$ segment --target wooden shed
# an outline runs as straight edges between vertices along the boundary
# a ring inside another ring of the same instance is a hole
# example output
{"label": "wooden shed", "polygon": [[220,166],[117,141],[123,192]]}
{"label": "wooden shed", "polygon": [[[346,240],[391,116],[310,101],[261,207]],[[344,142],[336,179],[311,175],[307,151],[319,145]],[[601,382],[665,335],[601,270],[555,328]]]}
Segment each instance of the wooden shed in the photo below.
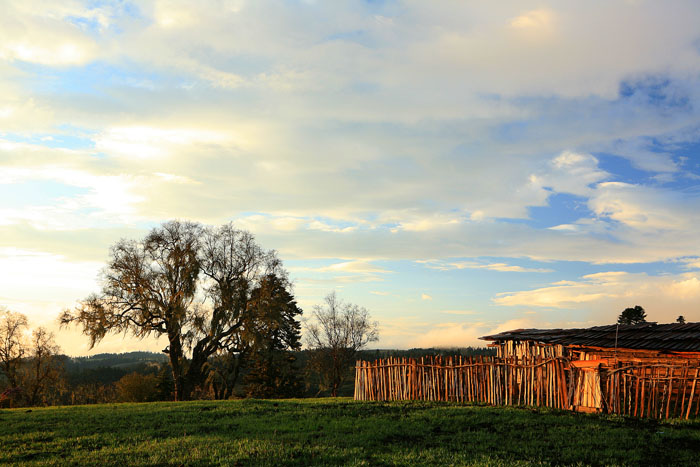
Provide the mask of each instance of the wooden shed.
{"label": "wooden shed", "polygon": [[[622,413],[643,412],[648,402],[650,411],[653,397],[654,411],[663,410],[670,411],[670,402],[685,400],[689,395],[691,403],[700,386],[696,389],[700,364],[700,323],[674,324],[641,323],[636,325],[610,325],[576,329],[518,329],[480,338],[491,342],[488,346],[495,347],[499,358],[563,358],[569,362],[569,380],[568,385],[572,395],[572,408],[581,411],[604,411]],[[636,407],[624,407],[631,399]],[[620,399],[619,393],[628,395]],[[624,406],[615,407],[616,403]]]}

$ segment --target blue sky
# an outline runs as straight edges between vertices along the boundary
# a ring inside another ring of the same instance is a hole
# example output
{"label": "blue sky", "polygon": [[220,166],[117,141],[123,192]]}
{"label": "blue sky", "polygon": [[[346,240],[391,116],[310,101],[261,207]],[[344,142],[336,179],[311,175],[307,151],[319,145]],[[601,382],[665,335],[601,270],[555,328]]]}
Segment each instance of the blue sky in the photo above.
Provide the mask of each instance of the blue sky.
{"label": "blue sky", "polygon": [[[229,222],[253,232],[264,247],[277,250],[291,273],[299,303],[308,312],[332,290],[345,300],[367,307],[380,325],[379,347],[475,346],[479,336],[520,327],[573,327],[612,323],[625,306],[644,305],[651,320],[669,323],[682,313],[690,322],[700,320],[700,69],[700,11],[694,1],[521,2],[318,1],[25,1],[9,2],[0,23],[0,305],[26,314],[32,323],[56,330],[58,343],[70,354],[88,354],[87,341],[74,330],[57,330],[56,315],[99,288],[98,275],[112,244],[122,237],[139,238],[158,223],[175,218],[218,224]],[[92,352],[161,348],[161,343],[110,336]]]}

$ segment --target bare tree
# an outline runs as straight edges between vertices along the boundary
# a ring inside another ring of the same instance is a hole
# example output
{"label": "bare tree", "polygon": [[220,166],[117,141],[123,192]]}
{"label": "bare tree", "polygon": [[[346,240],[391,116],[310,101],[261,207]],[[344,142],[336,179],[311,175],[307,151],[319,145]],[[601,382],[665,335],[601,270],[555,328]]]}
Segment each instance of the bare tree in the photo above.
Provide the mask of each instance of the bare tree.
{"label": "bare tree", "polygon": [[28,322],[26,316],[20,313],[16,313],[0,307],[0,369],[7,379],[10,388],[15,388],[19,386],[19,369],[23,358],[27,352],[24,334],[28,327]]}
{"label": "bare tree", "polygon": [[60,350],[55,342],[53,334],[42,327],[33,330],[31,341],[31,355],[23,369],[23,381],[28,405],[38,405],[42,402],[41,398],[46,396],[52,389],[58,389],[63,375],[63,369],[62,364],[58,357]]}
{"label": "bare tree", "polygon": [[318,372],[323,386],[331,390],[331,396],[336,397],[340,386],[344,382],[349,368],[354,362],[357,351],[363,348],[369,343],[378,340],[378,323],[370,321],[370,315],[366,309],[350,303],[345,303],[339,300],[334,292],[326,296],[324,305],[316,305],[312,311],[313,321],[306,324],[306,343],[312,351],[311,362],[312,367]]}
{"label": "bare tree", "polygon": [[62,366],[58,356],[60,349],[55,343],[53,334],[41,327],[37,328],[32,332],[31,339],[24,338],[28,329],[28,321],[25,315],[8,311],[3,309],[0,313],[0,370],[6,378],[15,403],[31,405],[36,405],[45,400],[49,391],[57,388],[62,380]]}
{"label": "bare tree", "polygon": [[60,319],[63,324],[80,323],[93,346],[109,332],[126,332],[141,338],[152,335],[166,335],[170,345],[163,351],[168,354],[172,370],[176,400],[188,400],[194,388],[206,379],[208,358],[222,352],[241,352],[246,344],[242,336],[250,311],[248,304],[251,291],[266,274],[273,273],[286,280],[286,275],[274,251],[265,251],[257,245],[252,235],[227,225],[218,228],[206,227],[190,222],[172,221],[152,230],[141,242],[122,240],[111,249],[111,258],[103,274],[102,293],[88,297],[75,311],[65,311]]}

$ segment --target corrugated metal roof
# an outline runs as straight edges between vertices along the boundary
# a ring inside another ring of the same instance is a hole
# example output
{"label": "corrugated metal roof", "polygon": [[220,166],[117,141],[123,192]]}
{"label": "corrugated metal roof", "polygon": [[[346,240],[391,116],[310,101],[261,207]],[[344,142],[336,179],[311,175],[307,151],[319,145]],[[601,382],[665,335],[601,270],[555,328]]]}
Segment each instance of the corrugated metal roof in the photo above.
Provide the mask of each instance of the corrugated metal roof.
{"label": "corrugated metal roof", "polygon": [[632,349],[690,351],[695,352],[700,351],[700,323],[672,324],[643,323],[635,325],[608,325],[577,329],[518,329],[488,336],[484,336],[479,339],[500,342],[511,340],[524,341],[529,340],[551,344],[574,345],[615,348],[617,333],[617,347]]}

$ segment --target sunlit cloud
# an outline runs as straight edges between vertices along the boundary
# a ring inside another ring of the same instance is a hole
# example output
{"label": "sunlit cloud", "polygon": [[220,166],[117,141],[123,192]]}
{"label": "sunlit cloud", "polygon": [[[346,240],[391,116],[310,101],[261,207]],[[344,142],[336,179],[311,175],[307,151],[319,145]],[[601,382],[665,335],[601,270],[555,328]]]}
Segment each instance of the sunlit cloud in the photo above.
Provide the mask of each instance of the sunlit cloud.
{"label": "sunlit cloud", "polygon": [[434,260],[419,260],[418,263],[425,264],[427,268],[445,271],[467,269],[483,269],[501,272],[508,272],[543,273],[552,272],[552,269],[544,268],[529,268],[516,265],[512,265],[505,263],[480,263],[472,261],[454,261],[454,262]]}
{"label": "sunlit cloud", "polygon": [[385,269],[377,266],[368,261],[357,260],[351,261],[333,264],[333,265],[321,268],[319,270],[327,272],[342,272],[365,273],[387,273],[391,271]]}
{"label": "sunlit cloud", "polygon": [[668,322],[672,321],[680,314],[685,314],[694,319],[700,318],[695,305],[700,297],[700,278],[696,272],[659,276],[652,276],[642,273],[629,273],[621,271],[611,271],[587,275],[575,281],[560,281],[545,287],[529,290],[501,293],[493,300],[496,304],[504,306],[586,310],[599,314],[605,313],[612,314],[611,310],[621,310],[628,306],[643,305],[648,311],[651,319]]}
{"label": "sunlit cloud", "polygon": [[31,320],[43,322],[54,319],[63,308],[71,306],[97,287],[98,274],[103,265],[99,262],[86,261],[80,262],[70,261],[62,256],[39,250],[32,250],[9,247],[0,247],[0,299],[2,303],[28,315]]}
{"label": "sunlit cloud", "polygon": [[423,348],[432,347],[444,348],[457,347],[478,346],[483,347],[486,342],[479,340],[479,337],[504,331],[527,327],[531,325],[531,321],[526,319],[517,319],[507,321],[495,327],[491,324],[482,322],[470,323],[448,322],[433,326],[426,331],[423,335],[415,337],[413,341],[414,346]]}
{"label": "sunlit cloud", "polygon": [[388,296],[392,295],[388,292],[380,291],[370,291],[370,294],[381,296]]}
{"label": "sunlit cloud", "polygon": [[176,147],[213,144],[224,144],[231,141],[230,136],[215,131],[195,129],[170,129],[146,127],[125,127],[121,128],[113,128],[98,136],[95,141],[95,150],[106,153],[112,156],[142,159],[165,157],[171,154],[172,149]]}
{"label": "sunlit cloud", "polygon": [[512,27],[526,29],[533,28],[537,29],[547,27],[553,22],[553,14],[551,11],[544,9],[537,9],[539,10],[534,10],[514,18],[510,23]]}
{"label": "sunlit cloud", "polygon": [[643,186],[638,186],[620,182],[608,182],[600,185],[595,194],[589,201],[590,209],[600,216],[604,216],[634,228],[644,230],[671,230],[682,231],[700,225],[700,216],[696,210],[700,205],[700,197],[694,196],[686,197],[679,193]]}

